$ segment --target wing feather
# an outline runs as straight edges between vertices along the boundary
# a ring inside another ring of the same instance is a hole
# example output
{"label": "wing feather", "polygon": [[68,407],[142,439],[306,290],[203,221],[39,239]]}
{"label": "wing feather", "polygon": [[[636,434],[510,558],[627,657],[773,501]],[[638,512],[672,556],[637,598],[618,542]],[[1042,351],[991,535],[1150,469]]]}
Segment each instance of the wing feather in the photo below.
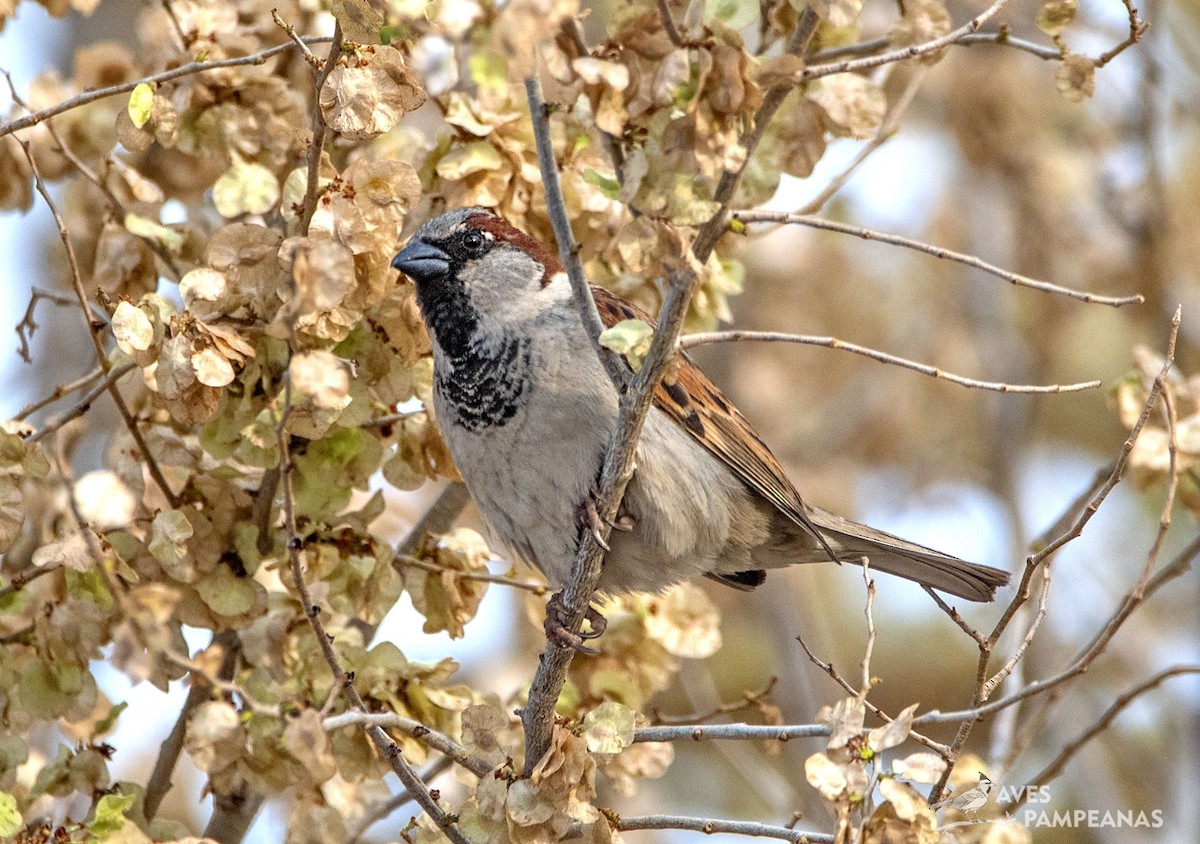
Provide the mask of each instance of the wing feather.
{"label": "wing feather", "polygon": [[[701,445],[724,463],[745,483],[787,517],[808,529],[824,546],[826,542],[812,522],[806,505],[776,459],[745,418],[684,351],[680,352],[653,396],[653,405],[684,429]],[[592,291],[603,323],[608,328],[625,319],[640,319],[655,327],[655,321],[642,310],[605,289],[593,286]],[[826,544],[832,559],[837,558]]]}

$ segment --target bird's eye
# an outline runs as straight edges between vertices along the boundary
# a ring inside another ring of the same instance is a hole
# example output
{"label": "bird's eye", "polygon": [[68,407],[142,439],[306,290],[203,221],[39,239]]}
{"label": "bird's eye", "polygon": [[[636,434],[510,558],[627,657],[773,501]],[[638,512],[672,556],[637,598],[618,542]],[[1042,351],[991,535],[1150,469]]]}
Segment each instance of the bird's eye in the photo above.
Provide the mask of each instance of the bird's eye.
{"label": "bird's eye", "polygon": [[472,252],[477,252],[481,250],[486,242],[484,236],[477,231],[468,231],[461,237],[461,242],[466,249]]}

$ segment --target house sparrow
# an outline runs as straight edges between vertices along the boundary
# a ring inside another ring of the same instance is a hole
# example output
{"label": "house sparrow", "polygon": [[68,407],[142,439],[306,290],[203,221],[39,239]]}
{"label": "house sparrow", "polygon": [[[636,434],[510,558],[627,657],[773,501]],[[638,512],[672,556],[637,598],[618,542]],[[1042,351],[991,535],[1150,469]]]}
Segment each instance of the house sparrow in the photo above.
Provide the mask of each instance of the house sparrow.
{"label": "house sparrow", "polygon": [[[417,300],[431,337],[434,361],[434,411],[446,442],[471,495],[498,538],[560,590],[568,580],[602,462],[618,413],[618,395],[579,316],[565,272],[552,250],[483,207],[453,209],[422,226],[391,263],[415,282]],[[636,470],[623,499],[619,529],[611,532],[598,587],[603,592],[653,591],[702,575],[743,591],[763,583],[766,569],[832,560],[856,562],[867,556],[872,567],[972,601],[988,601],[1009,576],[1001,570],[972,564],[839,517],[803,501],[779,464],[742,415],[682,351],[677,365],[657,390],[636,452]],[[604,324],[648,317],[606,289],[592,288]],[[592,612],[593,635],[603,622]],[[547,630],[561,634],[551,617]]]}

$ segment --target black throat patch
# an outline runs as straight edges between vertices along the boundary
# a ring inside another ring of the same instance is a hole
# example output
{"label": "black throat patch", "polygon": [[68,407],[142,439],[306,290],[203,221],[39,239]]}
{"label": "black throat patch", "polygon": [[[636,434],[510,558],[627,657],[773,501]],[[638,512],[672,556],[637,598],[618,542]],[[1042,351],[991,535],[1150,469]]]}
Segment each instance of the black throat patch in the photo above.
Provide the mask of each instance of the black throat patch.
{"label": "black throat patch", "polygon": [[418,301],[430,328],[445,356],[447,366],[435,367],[434,388],[442,399],[454,409],[453,421],[472,433],[502,427],[512,419],[524,403],[528,387],[531,364],[530,340],[526,337],[512,337],[501,343],[485,343],[478,332],[478,313],[464,290],[452,274],[436,282],[418,285]]}

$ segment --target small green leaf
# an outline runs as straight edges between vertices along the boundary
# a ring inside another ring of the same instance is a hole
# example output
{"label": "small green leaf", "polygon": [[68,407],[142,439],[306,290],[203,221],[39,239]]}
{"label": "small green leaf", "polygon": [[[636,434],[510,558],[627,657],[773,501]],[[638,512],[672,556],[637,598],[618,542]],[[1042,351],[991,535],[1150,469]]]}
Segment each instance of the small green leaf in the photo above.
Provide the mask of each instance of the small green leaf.
{"label": "small green leaf", "polygon": [[100,738],[111,730],[115,725],[117,719],[120,715],[128,706],[128,702],[122,702],[111,707],[108,713],[99,721],[95,725],[90,736],[94,739]]}
{"label": "small green leaf", "polygon": [[1077,9],[1077,0],[1049,0],[1041,6],[1036,17],[1036,25],[1045,33],[1053,37],[1059,36],[1074,20]]}
{"label": "small green leaf", "polygon": [[124,227],[132,234],[158,242],[172,252],[176,252],[183,246],[184,240],[183,235],[157,222],[135,214],[126,214],[124,221]]}
{"label": "small green leaf", "polygon": [[151,116],[154,98],[154,88],[150,83],[142,82],[135,87],[131,94],[127,108],[129,116],[134,126],[140,129],[148,122]]}
{"label": "small green leaf", "polygon": [[611,200],[617,199],[620,192],[621,186],[615,176],[603,174],[596,170],[591,168],[586,168],[583,172],[584,181],[589,184],[600,188],[605,197]]}
{"label": "small green leaf", "polygon": [[643,361],[649,350],[653,337],[653,328],[643,320],[622,320],[602,333],[598,341],[602,346],[626,357],[634,371],[640,370]]}
{"label": "small green leaf", "polygon": [[244,615],[254,608],[256,601],[255,583],[252,579],[238,576],[225,565],[220,565],[196,584],[196,589],[202,601],[215,613],[222,616],[233,617]]}
{"label": "small green leaf", "polygon": [[18,809],[15,797],[7,792],[0,792],[0,837],[14,836],[24,828],[24,821]]}
{"label": "small green leaf", "polygon": [[716,21],[732,29],[740,29],[758,20],[761,13],[760,4],[755,0],[706,0],[704,7],[704,22],[709,25]]}
{"label": "small green leaf", "polygon": [[95,838],[102,839],[120,830],[124,825],[126,821],[125,813],[134,805],[135,795],[128,795],[108,794],[101,798],[97,805],[91,831]]}

